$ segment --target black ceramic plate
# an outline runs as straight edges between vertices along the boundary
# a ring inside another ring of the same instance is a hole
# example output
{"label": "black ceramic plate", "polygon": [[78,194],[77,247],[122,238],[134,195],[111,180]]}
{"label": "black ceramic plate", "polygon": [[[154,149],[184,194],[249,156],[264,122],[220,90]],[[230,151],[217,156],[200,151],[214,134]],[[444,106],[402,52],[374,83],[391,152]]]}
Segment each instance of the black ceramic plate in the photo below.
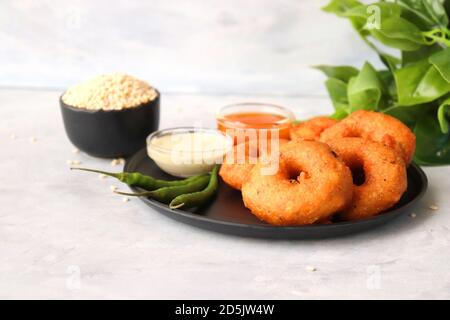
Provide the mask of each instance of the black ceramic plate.
{"label": "black ceramic plate", "polygon": [[[387,212],[369,219],[351,222],[338,222],[326,225],[315,225],[292,227],[278,227],[267,224],[259,220],[244,207],[240,192],[229,187],[221,182],[216,198],[207,206],[190,211],[178,210],[170,210],[168,206],[148,198],[141,198],[146,204],[167,216],[173,219],[202,228],[218,232],[250,237],[288,239],[307,239],[332,237],[354,233],[376,227],[389,221],[408,211],[412,205],[418,201],[427,189],[427,179],[425,174],[416,164],[411,164],[408,170],[408,189],[396,206]],[[137,171],[155,177],[165,179],[174,179],[161,171],[147,155],[146,150],[142,149],[127,160],[124,171],[129,172]],[[137,193],[143,190],[136,188],[130,188]]]}

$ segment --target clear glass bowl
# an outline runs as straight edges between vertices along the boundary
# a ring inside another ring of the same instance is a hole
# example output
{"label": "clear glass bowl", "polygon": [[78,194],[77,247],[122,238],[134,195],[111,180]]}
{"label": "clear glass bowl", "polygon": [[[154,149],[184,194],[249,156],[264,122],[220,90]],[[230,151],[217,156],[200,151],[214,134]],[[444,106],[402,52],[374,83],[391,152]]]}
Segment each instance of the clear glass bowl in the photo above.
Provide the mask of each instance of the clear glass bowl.
{"label": "clear glass bowl", "polygon": [[[262,130],[266,129],[271,130],[277,130],[279,134],[279,138],[289,139],[289,132],[291,125],[291,123],[295,118],[294,114],[289,110],[283,107],[273,104],[249,102],[229,105],[220,108],[216,114],[218,129],[223,132],[227,132],[230,136],[234,135],[229,133],[234,131],[232,130],[249,129]],[[257,121],[246,121],[252,117],[259,120]]]}
{"label": "clear glass bowl", "polygon": [[150,158],[155,161],[159,168],[169,174],[179,177],[187,177],[204,173],[210,172],[215,164],[221,164],[225,155],[232,147],[232,139],[220,131],[215,129],[188,127],[176,127],[157,131],[148,136],[147,141],[147,152]]}

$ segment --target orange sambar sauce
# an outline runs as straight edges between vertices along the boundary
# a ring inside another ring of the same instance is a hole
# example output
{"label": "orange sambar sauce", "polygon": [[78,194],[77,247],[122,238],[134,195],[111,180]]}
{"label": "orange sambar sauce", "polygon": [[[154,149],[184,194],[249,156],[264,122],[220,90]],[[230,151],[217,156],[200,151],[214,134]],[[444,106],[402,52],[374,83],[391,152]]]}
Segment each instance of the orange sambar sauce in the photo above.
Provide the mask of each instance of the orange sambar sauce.
{"label": "orange sambar sauce", "polygon": [[[259,112],[237,112],[217,117],[218,129],[225,133],[229,134],[233,132],[240,132],[235,129],[247,130],[245,129],[262,129],[277,130],[279,134],[279,139],[289,139],[289,131],[291,124],[291,120],[287,117],[279,114]],[[268,131],[267,137],[270,138],[270,131]]]}

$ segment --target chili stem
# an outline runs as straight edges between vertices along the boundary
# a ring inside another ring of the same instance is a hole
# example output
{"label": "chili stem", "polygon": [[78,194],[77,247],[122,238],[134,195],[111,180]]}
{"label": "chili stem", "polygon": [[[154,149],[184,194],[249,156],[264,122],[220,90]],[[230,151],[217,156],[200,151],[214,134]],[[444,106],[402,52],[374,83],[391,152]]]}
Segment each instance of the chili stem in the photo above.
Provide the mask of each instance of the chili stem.
{"label": "chili stem", "polygon": [[155,192],[151,191],[136,193],[131,193],[123,192],[115,190],[114,193],[121,195],[132,196],[149,196],[153,194]]}
{"label": "chili stem", "polygon": [[121,173],[114,173],[98,170],[94,169],[80,168],[75,167],[71,167],[70,170],[76,170],[92,172],[102,174],[116,178],[119,178],[119,174]]}

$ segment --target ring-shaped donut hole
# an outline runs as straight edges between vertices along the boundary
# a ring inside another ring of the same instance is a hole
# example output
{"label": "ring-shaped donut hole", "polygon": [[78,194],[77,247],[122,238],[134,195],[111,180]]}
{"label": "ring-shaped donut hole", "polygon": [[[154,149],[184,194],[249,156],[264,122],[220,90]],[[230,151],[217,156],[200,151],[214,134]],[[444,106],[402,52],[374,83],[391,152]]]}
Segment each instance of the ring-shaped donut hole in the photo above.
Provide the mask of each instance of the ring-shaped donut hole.
{"label": "ring-shaped donut hole", "polygon": [[297,167],[291,166],[286,169],[286,177],[292,185],[293,184],[298,184],[308,178],[308,174],[304,169]]}
{"label": "ring-shaped donut hole", "polygon": [[364,169],[362,165],[357,166],[353,167],[350,168],[352,173],[353,181],[353,182],[356,186],[360,186],[364,184],[366,180],[365,177],[365,173]]}
{"label": "ring-shaped donut hole", "polygon": [[354,185],[358,186],[362,186],[366,181],[366,174],[364,166],[364,162],[361,158],[355,157],[356,158],[348,159],[346,165],[349,167],[352,174],[353,182]]}

